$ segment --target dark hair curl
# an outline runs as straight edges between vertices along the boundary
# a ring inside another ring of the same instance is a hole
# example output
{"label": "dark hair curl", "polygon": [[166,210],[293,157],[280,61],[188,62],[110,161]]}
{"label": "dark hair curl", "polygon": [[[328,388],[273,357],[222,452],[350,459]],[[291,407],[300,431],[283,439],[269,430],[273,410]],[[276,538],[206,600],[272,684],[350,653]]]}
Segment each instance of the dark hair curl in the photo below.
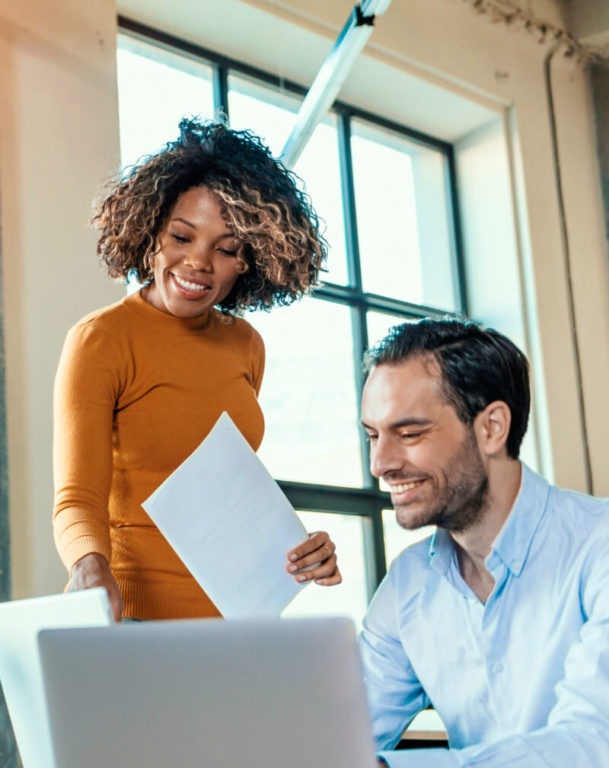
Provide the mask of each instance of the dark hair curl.
{"label": "dark hair curl", "polygon": [[93,223],[100,232],[96,251],[111,277],[127,279],[132,273],[141,284],[152,280],[151,258],[157,246],[157,238],[179,196],[192,187],[203,186],[213,191],[218,198],[228,225],[242,246],[241,256],[245,268],[230,293],[219,305],[222,310],[269,309],[275,305],[287,305],[299,298],[317,283],[319,271],[327,255],[327,244],[320,231],[320,222],[307,194],[298,185],[298,178],[271,155],[270,151],[252,131],[231,130],[224,122],[184,118],[179,123],[180,136],[157,153],[143,158],[110,186],[110,191],[94,213]]}
{"label": "dark hair curl", "polygon": [[486,329],[474,322],[451,319],[435,320],[426,318],[416,322],[406,322],[391,329],[386,337],[364,354],[364,371],[367,375],[379,364],[398,364],[414,357],[429,355],[440,368],[442,389],[446,398],[453,406],[460,420],[467,425],[472,425],[475,417],[493,401],[500,400],[507,404],[511,413],[511,422],[506,447],[508,455],[514,459],[518,458],[522,440],[527,428],[531,400],[528,361],[520,349],[508,338],[493,329]]}

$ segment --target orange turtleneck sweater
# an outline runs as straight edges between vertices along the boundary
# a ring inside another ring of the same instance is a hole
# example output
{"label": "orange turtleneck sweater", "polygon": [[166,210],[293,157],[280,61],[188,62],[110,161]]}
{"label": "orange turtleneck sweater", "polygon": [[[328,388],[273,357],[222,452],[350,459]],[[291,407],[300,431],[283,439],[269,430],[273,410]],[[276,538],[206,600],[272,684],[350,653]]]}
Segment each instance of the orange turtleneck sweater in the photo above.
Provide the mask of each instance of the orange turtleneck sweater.
{"label": "orange turtleneck sweater", "polygon": [[137,293],[82,319],[67,335],[55,382],[54,419],[54,465],[55,499],[53,521],[56,546],[68,571],[78,559],[94,551],[107,557],[123,598],[123,616],[146,619],[218,616],[218,612],[140,505],[202,441],[223,411],[227,411],[253,448],[258,449],[264,431],[263,418],[257,399],[264,368],[264,347],[261,337],[245,320],[210,311],[204,318],[183,320],[155,309]]}

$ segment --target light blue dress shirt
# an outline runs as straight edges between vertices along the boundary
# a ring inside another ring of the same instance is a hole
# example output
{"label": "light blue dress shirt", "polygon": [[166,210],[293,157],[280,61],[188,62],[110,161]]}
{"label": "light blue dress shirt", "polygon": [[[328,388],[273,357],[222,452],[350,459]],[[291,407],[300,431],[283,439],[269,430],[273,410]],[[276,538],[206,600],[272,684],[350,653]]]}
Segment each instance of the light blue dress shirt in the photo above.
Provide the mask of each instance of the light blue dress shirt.
{"label": "light blue dress shirt", "polygon": [[[468,766],[502,768],[609,768],[609,501],[554,487],[523,465],[522,483],[516,502],[485,562],[496,583],[486,603],[482,604],[460,575],[453,541],[444,530],[404,551],[392,565],[371,604],[363,625],[361,645],[368,694],[378,751],[392,768],[451,768]],[[450,749],[391,751],[414,715],[431,703],[447,727]]]}

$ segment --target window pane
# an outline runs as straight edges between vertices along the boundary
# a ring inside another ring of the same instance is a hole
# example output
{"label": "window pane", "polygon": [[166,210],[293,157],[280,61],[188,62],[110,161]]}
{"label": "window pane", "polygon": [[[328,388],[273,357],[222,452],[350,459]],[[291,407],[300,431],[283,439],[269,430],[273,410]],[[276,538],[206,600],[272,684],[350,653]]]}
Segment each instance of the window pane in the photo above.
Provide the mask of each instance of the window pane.
{"label": "window pane", "polygon": [[342,202],[336,121],[331,115],[326,121],[318,125],[297,162],[294,170],[304,181],[306,190],[312,200],[315,209],[322,221],[322,231],[329,245],[329,253],[326,267],[328,271],[321,275],[323,281],[345,285],[348,281]]}
{"label": "window pane", "polygon": [[270,149],[275,157],[279,156],[295,122],[301,101],[294,96],[243,77],[229,76],[228,81],[229,91],[228,96],[229,114],[231,127],[238,130],[249,129],[259,136]]}
{"label": "window pane", "polygon": [[372,347],[386,336],[391,328],[407,321],[396,315],[380,313],[381,312],[367,312],[367,319],[368,347]]}
{"label": "window pane", "polygon": [[359,120],[354,120],[351,140],[359,242],[363,286],[365,291],[389,296],[400,300],[451,310],[458,309],[458,298],[446,186],[446,160],[441,152],[419,145]]}
{"label": "window pane", "polygon": [[279,479],[314,483],[361,487],[363,478],[359,445],[359,434],[350,310],[344,306],[308,297],[291,307],[277,308],[269,313],[254,313],[247,318],[262,334],[267,348],[267,366],[260,399],[267,425],[260,456],[272,475]]}
{"label": "window pane", "polygon": [[397,523],[394,509],[384,509],[382,515],[386,559],[387,567],[395,557],[407,547],[428,537],[433,534],[435,530],[435,526],[427,526],[414,530],[407,530],[403,528]]}
{"label": "window pane", "polygon": [[315,512],[298,511],[299,516],[308,531],[326,530],[336,545],[336,550],[343,581],[340,585],[328,587],[312,584],[303,589],[283,612],[282,616],[343,615],[351,617],[359,628],[367,606],[365,557],[364,556],[364,527],[367,523],[366,519],[355,516]]}
{"label": "window pane", "polygon": [[209,66],[120,35],[117,56],[121,157],[123,167],[133,164],[141,155],[157,152],[166,142],[177,138],[179,120],[184,116],[197,116],[208,118],[213,116],[212,70]]}
{"label": "window pane", "polygon": [[[293,169],[295,173],[304,183],[304,188],[312,200],[315,209],[321,220],[321,229],[329,244],[328,272],[322,274],[323,280],[346,285],[347,273],[336,123],[335,115],[330,115],[318,125]],[[279,157],[295,123],[301,100],[271,87],[265,87],[248,79],[234,76],[229,78],[229,109],[231,126],[236,129],[250,129],[264,140],[275,156]]]}

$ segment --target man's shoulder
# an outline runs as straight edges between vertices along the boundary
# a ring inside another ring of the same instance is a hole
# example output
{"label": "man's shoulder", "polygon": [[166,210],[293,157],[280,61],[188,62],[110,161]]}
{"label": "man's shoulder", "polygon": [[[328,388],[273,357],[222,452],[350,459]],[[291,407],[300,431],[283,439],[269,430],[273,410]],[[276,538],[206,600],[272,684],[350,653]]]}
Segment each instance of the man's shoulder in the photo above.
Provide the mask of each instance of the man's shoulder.
{"label": "man's shoulder", "polygon": [[[562,553],[570,552],[570,556],[579,559],[596,558],[599,553],[605,553],[602,557],[609,556],[609,499],[590,495],[579,491],[551,485],[549,489],[548,505],[541,533],[541,547],[558,545]],[[567,541],[569,546],[564,548]]]}
{"label": "man's shoulder", "polygon": [[401,577],[407,572],[411,578],[418,572],[425,572],[429,570],[430,556],[430,550],[435,536],[431,533],[430,535],[416,542],[406,546],[400,553],[396,555],[389,565],[388,572],[393,577]]}
{"label": "man's shoulder", "polygon": [[578,520],[582,520],[582,515],[586,515],[600,523],[605,519],[609,519],[609,498],[605,497],[594,496],[577,490],[563,488],[556,485],[550,485],[550,504],[555,511],[567,517],[574,517]]}
{"label": "man's shoulder", "polygon": [[524,506],[530,509],[537,506],[545,509],[549,512],[552,519],[563,518],[566,522],[571,521],[576,525],[582,523],[595,525],[609,515],[609,498],[596,496],[574,489],[566,488],[556,484],[552,484],[525,464],[523,464],[523,480],[521,492],[521,496]]}

